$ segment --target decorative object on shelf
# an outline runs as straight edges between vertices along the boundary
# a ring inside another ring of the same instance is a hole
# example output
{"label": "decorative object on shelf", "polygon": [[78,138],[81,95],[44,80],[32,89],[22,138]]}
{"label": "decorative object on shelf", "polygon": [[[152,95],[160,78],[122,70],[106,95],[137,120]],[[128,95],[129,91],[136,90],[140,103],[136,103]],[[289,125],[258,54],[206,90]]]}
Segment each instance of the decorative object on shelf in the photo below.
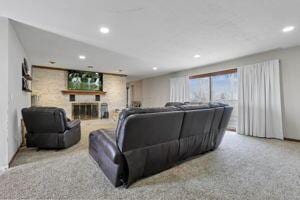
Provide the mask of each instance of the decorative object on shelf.
{"label": "decorative object on shelf", "polygon": [[26,92],[32,92],[30,88],[29,80],[30,81],[32,80],[32,78],[29,73],[27,62],[25,58],[24,59],[22,65],[22,90]]}
{"label": "decorative object on shelf", "polygon": [[23,76],[28,75],[28,68],[26,59],[24,57],[24,60],[22,64],[22,74]]}
{"label": "decorative object on shelf", "polygon": [[132,101],[131,106],[132,107],[141,107],[141,101]]}

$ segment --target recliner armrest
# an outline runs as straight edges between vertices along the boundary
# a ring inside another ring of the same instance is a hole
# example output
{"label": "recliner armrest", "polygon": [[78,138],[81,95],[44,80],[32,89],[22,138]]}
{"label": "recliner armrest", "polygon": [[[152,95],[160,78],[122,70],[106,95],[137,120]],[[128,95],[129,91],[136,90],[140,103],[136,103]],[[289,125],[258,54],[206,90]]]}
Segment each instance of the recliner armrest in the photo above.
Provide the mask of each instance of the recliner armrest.
{"label": "recliner armrest", "polygon": [[105,154],[109,157],[111,161],[117,164],[123,162],[123,156],[119,150],[116,144],[116,142],[112,136],[113,133],[109,133],[110,131],[102,129],[99,130],[91,132],[89,136],[90,142],[91,143],[92,141],[98,143]]}
{"label": "recliner armrest", "polygon": [[80,123],[80,120],[72,120],[74,121],[67,122],[67,128],[70,129],[71,129],[79,125],[80,125],[81,121]]}

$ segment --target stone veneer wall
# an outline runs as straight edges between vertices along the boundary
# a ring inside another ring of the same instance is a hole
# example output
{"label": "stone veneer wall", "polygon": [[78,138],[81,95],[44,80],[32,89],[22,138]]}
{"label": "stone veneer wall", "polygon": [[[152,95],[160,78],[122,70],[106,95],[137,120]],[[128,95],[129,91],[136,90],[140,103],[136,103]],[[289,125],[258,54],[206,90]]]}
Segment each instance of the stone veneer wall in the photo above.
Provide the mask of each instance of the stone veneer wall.
{"label": "stone veneer wall", "polygon": [[[72,103],[95,103],[95,95],[76,95],[76,102],[69,102],[69,95],[64,95],[61,91],[67,89],[67,71],[50,69],[45,69],[33,67],[32,72],[33,79],[32,84],[33,95],[37,95],[37,106],[52,106],[64,108],[66,112],[67,116],[71,118],[72,112]],[[99,105],[100,109],[100,103],[108,103],[108,108],[110,112],[116,109],[122,109],[126,107],[126,77],[123,77],[115,75],[109,75],[103,74],[103,91],[108,92],[104,95],[101,95]]]}

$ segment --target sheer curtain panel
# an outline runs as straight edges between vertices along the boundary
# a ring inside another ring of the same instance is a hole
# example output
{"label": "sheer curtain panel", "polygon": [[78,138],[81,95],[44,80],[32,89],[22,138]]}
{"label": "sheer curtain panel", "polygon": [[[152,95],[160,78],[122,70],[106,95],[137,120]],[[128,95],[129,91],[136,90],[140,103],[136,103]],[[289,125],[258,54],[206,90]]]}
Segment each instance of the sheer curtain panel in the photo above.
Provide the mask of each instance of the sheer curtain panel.
{"label": "sheer curtain panel", "polygon": [[170,102],[182,102],[189,101],[189,90],[188,77],[178,77],[174,78],[171,78],[170,81]]}

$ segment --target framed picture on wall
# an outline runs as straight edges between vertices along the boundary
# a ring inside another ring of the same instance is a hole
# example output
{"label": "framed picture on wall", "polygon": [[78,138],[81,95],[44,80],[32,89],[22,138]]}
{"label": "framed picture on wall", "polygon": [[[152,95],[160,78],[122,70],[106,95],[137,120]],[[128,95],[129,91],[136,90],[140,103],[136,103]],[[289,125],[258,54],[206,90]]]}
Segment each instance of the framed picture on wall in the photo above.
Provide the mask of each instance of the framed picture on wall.
{"label": "framed picture on wall", "polygon": [[32,78],[29,73],[27,62],[27,61],[24,57],[22,65],[22,90],[27,92],[31,92],[30,86],[28,81],[31,81],[32,79]]}

